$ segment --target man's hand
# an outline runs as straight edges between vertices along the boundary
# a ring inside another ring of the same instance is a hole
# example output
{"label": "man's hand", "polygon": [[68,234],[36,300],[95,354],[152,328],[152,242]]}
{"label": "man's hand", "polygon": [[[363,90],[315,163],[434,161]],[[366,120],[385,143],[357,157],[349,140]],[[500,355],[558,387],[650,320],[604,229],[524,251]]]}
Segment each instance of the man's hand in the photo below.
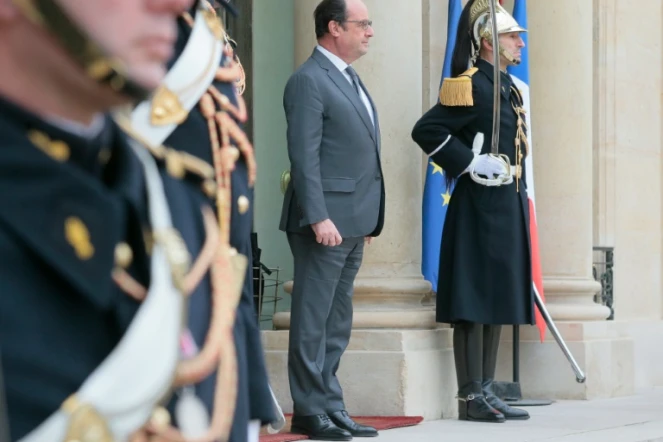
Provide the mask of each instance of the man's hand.
{"label": "man's hand", "polygon": [[329,218],[325,220],[311,225],[311,226],[316,236],[316,241],[321,244],[327,246],[336,246],[342,244],[342,238],[337,229],[333,223]]}
{"label": "man's hand", "polygon": [[365,239],[366,244],[369,245],[371,244],[374,237],[368,236],[366,236]]}

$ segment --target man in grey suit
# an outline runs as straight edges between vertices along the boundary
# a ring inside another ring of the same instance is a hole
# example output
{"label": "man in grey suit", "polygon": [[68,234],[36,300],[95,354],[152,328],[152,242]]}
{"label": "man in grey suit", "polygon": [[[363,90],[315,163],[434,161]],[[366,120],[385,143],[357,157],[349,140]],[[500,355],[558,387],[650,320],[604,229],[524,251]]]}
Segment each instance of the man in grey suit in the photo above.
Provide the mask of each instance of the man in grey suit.
{"label": "man in grey suit", "polygon": [[345,409],[342,391],[336,372],[351,335],[353,284],[362,260],[364,244],[379,234],[383,227],[385,194],[380,159],[380,133],[376,108],[367,90],[350,64],[365,54],[373,31],[367,8],[361,0],[323,0],[317,7],[314,14],[318,44],[311,56],[289,79],[284,94],[284,107],[287,119],[288,152],[291,163],[291,180],[286,191],[280,226],[287,234],[294,261],[294,284],[292,298],[289,349],[289,378],[294,407],[292,430],[319,440],[351,440],[352,436],[377,437],[377,430],[353,422]]}

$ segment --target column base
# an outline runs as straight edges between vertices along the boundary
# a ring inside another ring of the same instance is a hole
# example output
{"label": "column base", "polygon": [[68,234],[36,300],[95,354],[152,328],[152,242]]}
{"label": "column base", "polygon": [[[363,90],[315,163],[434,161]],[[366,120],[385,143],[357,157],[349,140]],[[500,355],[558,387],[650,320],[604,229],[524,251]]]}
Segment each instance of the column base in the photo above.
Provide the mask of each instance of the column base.
{"label": "column base", "polygon": [[[433,330],[353,330],[349,345],[342,359],[338,373],[343,390],[347,409],[351,415],[377,416],[422,416],[428,421],[457,416],[455,371],[452,344],[452,329],[440,328]],[[288,331],[263,331],[263,340],[268,371],[273,389],[278,401],[285,413],[292,413],[292,408],[287,371]]]}
{"label": "column base", "polygon": [[[438,327],[435,321],[435,312],[429,308],[421,308],[418,310],[394,311],[354,311],[353,318],[352,329],[358,329],[430,329]],[[290,322],[290,312],[279,312],[274,315],[273,320],[273,324],[276,330],[289,330]]]}
{"label": "column base", "polygon": [[544,277],[544,291],[546,299],[546,306],[550,314],[555,320],[566,321],[604,321],[610,314],[610,309],[603,305],[595,303],[593,298],[601,289],[600,283],[592,279],[580,278],[556,277]]}
{"label": "column base", "polygon": [[[431,284],[419,276],[417,277],[393,277],[389,278],[359,277],[354,281],[353,308],[353,329],[391,328],[404,329],[432,329],[437,327],[435,320],[435,313],[427,296],[431,295]],[[278,330],[288,330],[290,325],[290,312],[279,312],[273,316],[273,325]],[[292,294],[293,281],[289,281],[284,284],[285,293]]]}
{"label": "column base", "polygon": [[[635,390],[635,375],[634,340],[623,332],[617,323],[610,321],[573,322],[559,321],[556,325],[576,361],[587,377],[585,383],[578,383],[569,362],[548,329],[544,343],[540,342],[537,328],[530,326],[520,326],[520,382],[523,399],[587,399],[607,398],[631,395]],[[512,327],[504,326],[498,364],[497,377],[499,381],[511,381],[513,377],[512,358],[513,352]]]}

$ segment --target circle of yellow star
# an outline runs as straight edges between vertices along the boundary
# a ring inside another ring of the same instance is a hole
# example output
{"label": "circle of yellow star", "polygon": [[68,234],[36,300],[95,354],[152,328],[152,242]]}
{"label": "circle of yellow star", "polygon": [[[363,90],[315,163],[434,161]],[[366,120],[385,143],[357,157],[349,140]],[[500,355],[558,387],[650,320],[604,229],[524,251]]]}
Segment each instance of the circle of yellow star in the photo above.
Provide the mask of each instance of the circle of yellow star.
{"label": "circle of yellow star", "polygon": [[439,173],[442,175],[444,175],[443,169],[438,165],[432,161],[431,160],[430,164],[433,168],[432,175],[436,174],[434,173]]}
{"label": "circle of yellow star", "polygon": [[449,204],[451,196],[451,195],[448,191],[443,194],[442,193],[443,202],[443,206],[445,206]]}

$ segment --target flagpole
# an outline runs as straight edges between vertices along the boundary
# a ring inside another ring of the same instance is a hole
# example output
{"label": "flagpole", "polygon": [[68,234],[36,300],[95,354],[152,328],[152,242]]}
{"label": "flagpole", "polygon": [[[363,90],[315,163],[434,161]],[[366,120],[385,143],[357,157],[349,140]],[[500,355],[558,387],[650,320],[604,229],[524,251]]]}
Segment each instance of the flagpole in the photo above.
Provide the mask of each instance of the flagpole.
{"label": "flagpole", "polygon": [[520,332],[519,325],[515,324],[517,325],[513,325],[513,359],[512,363],[513,375],[513,382],[518,384],[520,383],[519,374],[519,364],[520,350],[519,352]]}
{"label": "flagpole", "polygon": [[547,399],[523,399],[520,381],[520,326],[518,325],[512,325],[512,381],[494,381],[494,388],[495,394],[499,397],[506,403],[511,406],[518,406],[522,407],[533,406],[546,406],[551,405],[554,401]]}

